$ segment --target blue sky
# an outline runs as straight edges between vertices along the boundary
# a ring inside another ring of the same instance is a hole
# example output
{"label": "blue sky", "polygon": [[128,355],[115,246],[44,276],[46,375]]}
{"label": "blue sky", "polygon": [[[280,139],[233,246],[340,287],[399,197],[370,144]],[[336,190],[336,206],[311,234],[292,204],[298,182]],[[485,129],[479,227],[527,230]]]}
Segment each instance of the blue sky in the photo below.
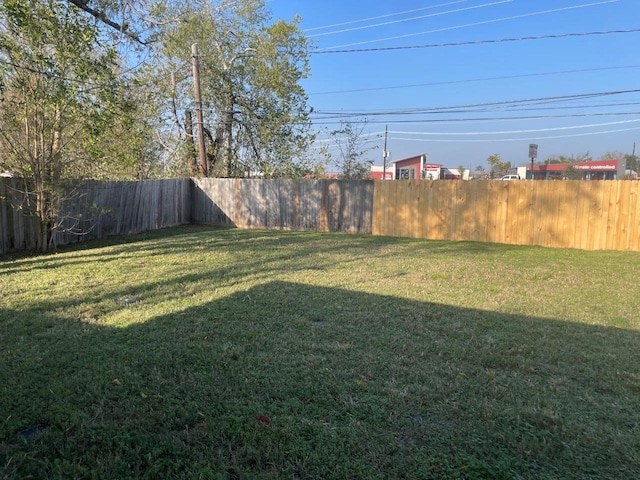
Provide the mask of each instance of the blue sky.
{"label": "blue sky", "polygon": [[[634,142],[638,142],[636,154],[640,153],[640,92],[618,93],[640,89],[640,32],[593,34],[599,32],[640,29],[640,0],[337,0],[267,0],[274,17],[290,20],[297,14],[302,18],[301,29],[310,37],[317,52],[311,55],[311,77],[304,81],[321,139],[329,139],[328,130],[339,128],[340,118],[354,122],[367,121],[363,137],[379,149],[369,152],[376,164],[382,164],[383,131],[388,124],[390,161],[427,153],[430,161],[452,167],[486,165],[487,156],[496,153],[514,165],[528,163],[528,144],[536,142],[540,161],[551,155],[577,156],[588,152],[595,160],[610,151],[632,152]],[[509,41],[525,37],[538,37],[531,40]]]}

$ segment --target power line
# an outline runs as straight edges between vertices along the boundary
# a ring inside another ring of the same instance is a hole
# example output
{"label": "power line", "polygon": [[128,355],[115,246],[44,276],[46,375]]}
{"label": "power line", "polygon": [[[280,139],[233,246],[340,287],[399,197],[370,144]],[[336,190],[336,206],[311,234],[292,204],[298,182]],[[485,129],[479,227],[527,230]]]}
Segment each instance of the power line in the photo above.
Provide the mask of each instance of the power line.
{"label": "power line", "polygon": [[560,127],[554,127],[538,129],[513,130],[507,131],[492,131],[470,132],[418,132],[396,131],[391,131],[389,132],[395,134],[428,136],[437,135],[456,135],[460,136],[487,135],[503,135],[510,134],[533,133],[548,132],[589,128],[636,123],[640,122],[640,119],[634,119],[632,120],[628,120],[585,125],[579,125]]}
{"label": "power line", "polygon": [[318,51],[332,50],[361,45],[385,41],[394,40],[433,33],[448,31],[458,29],[501,22],[511,20],[565,11],[612,3],[616,3],[620,0],[604,0],[602,1],[548,10],[494,19],[443,28],[420,32],[384,38],[345,44],[331,47],[327,47]]}
{"label": "power line", "polygon": [[322,95],[363,92],[411,88],[430,86],[449,85],[467,83],[512,79],[536,77],[576,73],[583,73],[600,71],[615,70],[640,68],[640,65],[628,65],[630,66],[608,67],[604,67],[585,69],[580,69],[548,72],[502,76],[488,77],[470,79],[413,84],[396,86],[378,87],[322,92],[309,93],[309,95]]}
{"label": "power line", "polygon": [[557,139],[606,134],[640,130],[640,127],[631,127],[631,128],[608,130],[602,131],[552,136],[531,136],[508,139],[504,138],[505,139],[416,139],[410,138],[392,137],[391,140],[404,141],[408,141],[430,143],[479,143],[512,142],[525,142],[533,140]]}
{"label": "power line", "polygon": [[307,32],[320,30],[348,25],[386,18],[427,10],[451,5],[461,3],[468,2],[468,0],[457,0],[448,3],[432,6],[419,8],[391,14],[387,14],[378,16],[355,20],[329,25],[305,29],[302,31]]}
{"label": "power line", "polygon": [[[393,124],[435,124],[458,123],[471,123],[476,122],[499,121],[532,120],[571,118],[603,117],[624,116],[629,115],[640,116],[640,112],[635,111],[633,112],[606,112],[578,114],[546,115],[515,116],[503,117],[481,117],[459,118],[443,119],[439,118],[435,119],[422,119],[400,120],[393,120]],[[314,125],[331,125],[341,123],[335,119],[334,121],[320,121],[314,122]],[[378,120],[367,120],[367,124],[384,124],[389,123],[389,119],[382,119]],[[350,123],[360,123],[357,120]]]}
{"label": "power line", "polygon": [[485,4],[468,7],[441,12],[402,19],[375,24],[328,32],[308,36],[311,38],[349,32],[378,27],[415,20],[423,19],[455,13],[498,5],[511,2],[514,0],[501,0]]}
{"label": "power line", "polygon": [[335,117],[343,117],[358,116],[363,117],[370,116],[393,115],[410,115],[435,112],[444,112],[462,108],[472,108],[492,106],[497,106],[520,105],[527,104],[531,105],[557,102],[617,95],[640,92],[640,88],[628,90],[610,91],[568,95],[545,97],[540,97],[528,99],[510,100],[453,106],[431,107],[418,108],[398,110],[359,112],[330,112],[316,111],[315,115],[325,115]]}
{"label": "power line", "polygon": [[473,45],[491,44],[513,42],[538,40],[547,39],[554,39],[600,35],[631,33],[635,33],[640,32],[640,28],[638,29],[599,31],[578,33],[552,34],[548,35],[518,37],[499,39],[492,39],[472,41],[419,45],[371,48],[340,50],[315,50],[310,52],[310,54],[325,54],[348,53],[378,52],[387,51],[418,49]]}

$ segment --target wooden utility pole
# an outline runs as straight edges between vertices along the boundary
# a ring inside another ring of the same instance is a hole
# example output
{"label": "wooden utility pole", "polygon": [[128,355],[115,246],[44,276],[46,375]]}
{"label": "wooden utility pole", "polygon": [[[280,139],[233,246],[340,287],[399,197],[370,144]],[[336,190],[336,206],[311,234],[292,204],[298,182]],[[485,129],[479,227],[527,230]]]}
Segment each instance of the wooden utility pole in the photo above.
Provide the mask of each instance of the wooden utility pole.
{"label": "wooden utility pole", "polygon": [[189,170],[194,175],[197,171],[197,166],[198,158],[196,154],[195,143],[193,132],[193,121],[192,114],[190,110],[185,110],[185,128],[186,132],[187,154],[186,163]]}
{"label": "wooden utility pole", "polygon": [[386,125],[385,128],[385,134],[383,152],[383,176],[382,180],[386,180],[387,160],[389,154],[387,150],[388,129],[388,125]]}
{"label": "wooden utility pole", "polygon": [[208,175],[208,170],[205,141],[204,136],[202,102],[200,86],[199,64],[197,44],[192,44],[191,48],[192,54],[192,63],[194,87],[194,93],[196,109],[196,122],[198,142],[199,162],[200,171],[201,175],[206,176]]}

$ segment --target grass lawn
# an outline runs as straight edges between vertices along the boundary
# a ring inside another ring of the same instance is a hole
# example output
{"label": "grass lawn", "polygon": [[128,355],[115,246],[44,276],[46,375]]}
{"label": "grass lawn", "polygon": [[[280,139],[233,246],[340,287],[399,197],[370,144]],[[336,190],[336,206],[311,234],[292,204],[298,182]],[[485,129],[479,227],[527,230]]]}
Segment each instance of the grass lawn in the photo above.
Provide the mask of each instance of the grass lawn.
{"label": "grass lawn", "polygon": [[0,257],[0,479],[143,478],[252,479],[635,479],[640,478],[640,253],[599,252],[327,234],[219,229],[191,226],[83,245],[50,255]]}

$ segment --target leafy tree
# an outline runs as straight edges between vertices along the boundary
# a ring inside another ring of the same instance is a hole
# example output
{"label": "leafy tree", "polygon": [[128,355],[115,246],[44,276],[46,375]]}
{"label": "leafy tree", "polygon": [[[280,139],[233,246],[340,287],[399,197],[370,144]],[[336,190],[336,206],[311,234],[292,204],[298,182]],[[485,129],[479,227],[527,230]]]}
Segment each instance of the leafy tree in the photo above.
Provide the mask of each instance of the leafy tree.
{"label": "leafy tree", "polygon": [[[121,89],[114,71],[116,55],[114,47],[100,45],[96,23],[69,3],[61,0],[40,1],[36,0],[7,1],[0,4],[0,82],[2,89],[0,100],[0,147],[4,155],[0,158],[0,167],[26,179],[22,195],[22,207],[33,212],[39,223],[39,246],[43,251],[49,247],[54,232],[64,226],[64,203],[75,195],[77,180],[95,175],[97,157],[91,150],[99,144],[96,140],[104,132],[112,130],[120,109]],[[120,168],[120,173],[126,172],[128,165],[101,162],[104,173],[113,168]],[[66,228],[74,228],[68,222]]]}
{"label": "leafy tree", "polygon": [[571,163],[573,160],[570,158],[566,157],[562,155],[559,156],[555,155],[550,155],[543,163],[547,165],[554,164],[558,164]]}
{"label": "leafy tree", "polygon": [[66,3],[71,5],[90,16],[102,25],[108,27],[108,31],[115,37],[122,37],[141,45],[147,45],[155,41],[156,27],[165,24],[169,21],[163,14],[167,11],[165,0],[159,0],[155,2],[149,2],[141,0],[66,0]]}
{"label": "leafy tree", "polygon": [[592,161],[592,158],[588,151],[586,153],[568,156],[562,155],[551,155],[544,160],[543,164],[569,164],[577,162],[583,162]]}
{"label": "leafy tree", "polygon": [[[152,76],[166,83],[173,72],[183,73],[190,63],[191,45],[198,44],[205,127],[209,143],[209,170],[211,176],[246,176],[255,174],[265,177],[288,177],[305,175],[316,168],[317,159],[307,153],[316,136],[311,132],[310,108],[307,104],[307,96],[299,82],[309,75],[307,39],[297,27],[298,19],[290,23],[280,20],[272,24],[263,0],[241,0],[227,3],[222,10],[209,2],[191,6],[190,10],[182,13],[183,21],[167,25],[162,34],[163,47],[159,51]],[[178,81],[174,90],[164,89],[165,111],[174,113],[167,117],[168,123],[177,127],[165,140],[176,152],[183,151],[190,137],[189,129],[180,124],[181,113],[194,110],[191,79],[182,73],[186,81]]]}
{"label": "leafy tree", "polygon": [[511,162],[503,162],[499,154],[496,153],[491,155],[487,158],[487,162],[490,166],[490,173],[492,177],[497,173],[502,172],[511,168]]}
{"label": "leafy tree", "polygon": [[375,146],[366,146],[367,142],[362,133],[366,127],[366,121],[363,121],[360,125],[349,122],[342,122],[341,128],[332,131],[331,134],[335,140],[340,152],[340,156],[335,160],[342,178],[355,179],[362,179],[367,178],[370,174],[373,160],[366,158],[368,152],[378,147]]}
{"label": "leafy tree", "polygon": [[574,180],[583,178],[583,171],[575,167],[574,163],[569,163],[563,171],[563,178]]}
{"label": "leafy tree", "polygon": [[610,151],[601,156],[600,160],[618,160],[622,161],[625,157],[625,155],[623,152],[615,151]]}

